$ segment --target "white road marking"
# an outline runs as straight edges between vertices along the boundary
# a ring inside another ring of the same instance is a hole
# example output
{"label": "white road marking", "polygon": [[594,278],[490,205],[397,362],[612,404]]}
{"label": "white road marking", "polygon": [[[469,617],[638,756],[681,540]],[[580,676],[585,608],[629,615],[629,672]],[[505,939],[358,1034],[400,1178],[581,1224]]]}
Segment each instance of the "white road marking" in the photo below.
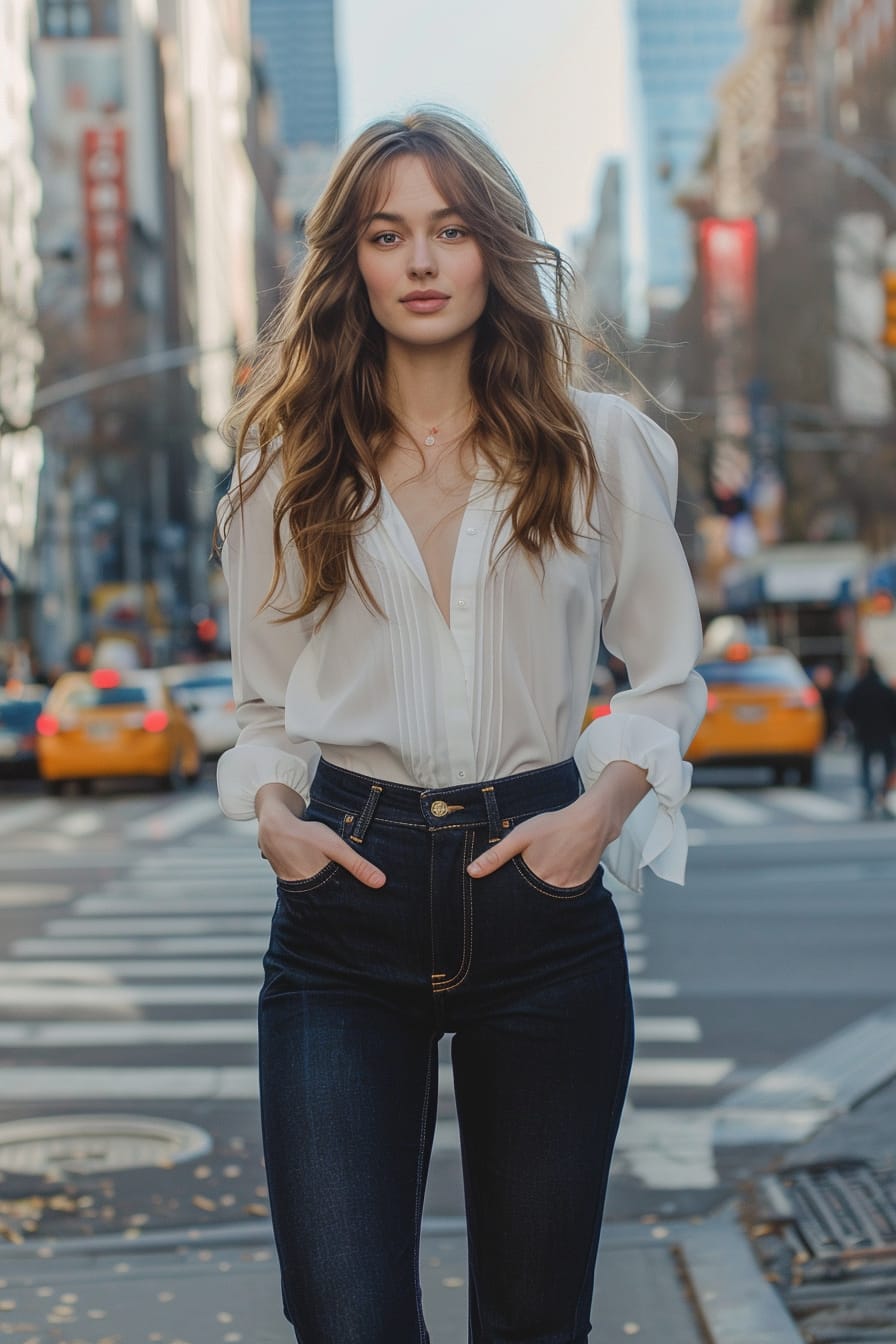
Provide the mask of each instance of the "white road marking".
{"label": "white road marking", "polygon": [[200,937],[79,939],[75,941],[68,939],[31,938],[18,940],[10,948],[13,957],[56,959],[136,957],[152,955],[195,957],[241,955],[254,951],[260,958],[264,952],[267,940],[236,936],[219,937]]}
{"label": "white road marking", "polygon": [[149,959],[71,960],[0,962],[0,982],[44,982],[55,983],[61,980],[76,980],[115,983],[132,979],[215,979],[219,980],[253,978],[261,982],[263,966],[261,956],[254,957]]}
{"label": "white road marking", "polygon": [[625,943],[626,947],[629,952],[644,951],[648,945],[647,937],[643,934],[636,933],[634,934],[626,934],[625,939]]}
{"label": "white road marking", "polygon": [[11,834],[20,829],[24,829],[40,823],[47,822],[62,810],[61,803],[48,799],[39,799],[31,801],[5,806],[0,814],[0,834]]}
{"label": "white road marking", "polygon": [[632,913],[620,912],[620,922],[623,929],[626,933],[633,932],[641,928],[642,921],[640,914]]}
{"label": "white road marking", "polygon": [[699,1022],[693,1017],[638,1017],[636,1021],[636,1040],[647,1043],[695,1043],[701,1041],[702,1033]]}
{"label": "white road marking", "polygon": [[100,1067],[64,1067],[14,1066],[0,1068],[0,1093],[7,1102],[32,1102],[81,1101],[85,1098],[112,1100],[156,1100],[205,1099],[254,1100],[258,1094],[258,1071],[256,1067]]}
{"label": "white road marking", "polygon": [[823,822],[856,821],[856,809],[854,804],[848,804],[836,799],[806,789],[786,788],[763,790],[759,795],[764,800],[800,817]]}
{"label": "white road marking", "polygon": [[772,814],[768,809],[721,789],[700,787],[691,791],[685,804],[685,815],[688,816],[692,810],[728,825],[741,826],[752,826],[765,824],[772,820]]}
{"label": "white road marking", "polygon": [[[189,891],[180,896],[149,895],[137,888],[127,896],[89,895],[76,898],[71,908],[79,914],[92,915],[162,914],[169,912],[173,915],[203,915],[215,916],[229,914],[238,915],[267,914],[269,920],[276,906],[273,890],[267,895],[224,896],[220,897],[210,895],[198,896]],[[0,893],[0,905],[4,901]]]}
{"label": "white road marking", "polygon": [[711,1109],[637,1108],[628,1100],[624,1109],[612,1167],[613,1177],[630,1176],[649,1189],[712,1189],[720,1184],[713,1156],[713,1113]]}
{"label": "white road marking", "polygon": [[244,916],[224,916],[206,919],[172,914],[159,918],[144,918],[140,912],[131,917],[117,918],[96,918],[84,916],[77,918],[61,918],[48,921],[46,925],[47,937],[80,939],[85,938],[128,936],[192,936],[208,934],[240,934],[262,935],[270,931],[271,918]]}
{"label": "white road marking", "polygon": [[81,837],[95,833],[103,828],[105,819],[102,812],[95,808],[78,810],[67,813],[56,822],[57,829],[72,837]]}
{"label": "white road marking", "polygon": [[238,984],[232,982],[207,985],[182,984],[169,986],[104,984],[88,985],[0,984],[0,1006],[14,1009],[18,1017],[29,1016],[49,1017],[52,1012],[108,1008],[134,1010],[140,1005],[209,1004],[233,1006],[237,1004],[257,1003],[259,988],[256,984]]}
{"label": "white road marking", "polygon": [[636,1058],[632,1068],[631,1085],[647,1087],[713,1087],[723,1081],[734,1069],[735,1063],[732,1059],[702,1058],[687,1059],[671,1058]]}
{"label": "white road marking", "polygon": [[29,880],[23,878],[21,881],[0,883],[0,908],[29,907],[37,905],[58,904],[64,903],[71,894],[71,888],[66,885],[33,883]]}
{"label": "white road marking", "polygon": [[0,1023],[0,1047],[36,1049],[104,1047],[167,1044],[254,1044],[257,1039],[257,1025],[253,1018],[242,1020],[222,1020],[180,1022],[160,1021],[100,1022]]}
{"label": "white road marking", "polygon": [[631,983],[631,990],[634,999],[666,999],[676,997],[680,991],[677,982],[662,980],[649,980],[632,978]]}
{"label": "white road marking", "polygon": [[630,955],[627,957],[629,972],[631,976],[639,975],[646,970],[646,957],[636,955],[634,956]]}
{"label": "white road marking", "polygon": [[215,817],[222,816],[216,797],[202,796],[194,799],[180,799],[159,810],[128,824],[126,828],[128,838],[136,840],[166,841],[175,838]]}

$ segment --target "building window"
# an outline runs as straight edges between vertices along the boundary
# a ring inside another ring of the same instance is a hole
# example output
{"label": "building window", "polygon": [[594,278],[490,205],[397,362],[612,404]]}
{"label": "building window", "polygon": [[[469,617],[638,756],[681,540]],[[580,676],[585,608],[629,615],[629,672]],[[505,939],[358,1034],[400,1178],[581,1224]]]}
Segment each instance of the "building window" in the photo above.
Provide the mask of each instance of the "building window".
{"label": "building window", "polygon": [[72,38],[76,39],[117,36],[119,31],[118,0],[39,0],[40,32],[42,37],[53,38]]}

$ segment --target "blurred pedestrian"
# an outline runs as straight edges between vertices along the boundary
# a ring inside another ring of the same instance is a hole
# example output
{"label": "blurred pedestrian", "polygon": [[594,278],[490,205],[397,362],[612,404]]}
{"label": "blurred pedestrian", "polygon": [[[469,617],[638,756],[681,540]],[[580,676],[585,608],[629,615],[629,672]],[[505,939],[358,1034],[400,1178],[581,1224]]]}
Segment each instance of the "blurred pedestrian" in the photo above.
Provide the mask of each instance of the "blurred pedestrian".
{"label": "blurred pedestrian", "polygon": [[[425,1342],[418,1268],[421,1214],[440,1091],[437,1042],[449,1032],[468,1215],[471,1342],[585,1340],[609,1165],[633,1056],[631,1003],[622,933],[602,867],[638,888],[643,866],[681,883],[688,841],[680,810],[691,776],[681,756],[704,714],[706,687],[692,668],[703,643],[693,585],[674,525],[677,461],[670,437],[619,397],[571,389],[561,254],[540,240],[518,180],[471,126],[441,109],[370,125],[345,152],[307,223],[307,255],[231,422],[237,437],[236,479],[220,513],[240,740],[219,759],[221,809],[231,818],[258,818],[258,843],[278,882],[259,1010],[261,1102],[265,1160],[286,1312],[302,1344]],[[624,661],[632,685],[579,737],[602,626],[607,648]]]}
{"label": "blurred pedestrian", "polygon": [[872,818],[878,808],[882,810],[890,779],[896,767],[896,691],[882,679],[873,658],[869,656],[863,659],[860,675],[845,697],[843,708],[845,714],[852,724],[854,736],[859,749],[860,781],[865,800],[865,815]]}
{"label": "blurred pedestrian", "polygon": [[824,717],[824,733],[826,742],[839,730],[841,715],[841,699],[833,668],[828,664],[816,664],[811,668],[810,676],[819,693],[821,707]]}

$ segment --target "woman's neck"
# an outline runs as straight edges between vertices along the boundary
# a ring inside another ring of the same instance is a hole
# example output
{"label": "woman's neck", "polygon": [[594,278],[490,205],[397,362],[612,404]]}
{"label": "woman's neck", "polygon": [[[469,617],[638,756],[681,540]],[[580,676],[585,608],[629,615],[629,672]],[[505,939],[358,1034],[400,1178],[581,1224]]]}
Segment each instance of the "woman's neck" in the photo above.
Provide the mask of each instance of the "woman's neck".
{"label": "woman's neck", "polygon": [[450,348],[411,347],[390,342],[387,351],[385,374],[386,397],[390,408],[400,422],[416,429],[442,425],[442,421],[465,419],[464,412],[468,412],[471,395],[469,374],[472,349],[471,342],[458,343]]}

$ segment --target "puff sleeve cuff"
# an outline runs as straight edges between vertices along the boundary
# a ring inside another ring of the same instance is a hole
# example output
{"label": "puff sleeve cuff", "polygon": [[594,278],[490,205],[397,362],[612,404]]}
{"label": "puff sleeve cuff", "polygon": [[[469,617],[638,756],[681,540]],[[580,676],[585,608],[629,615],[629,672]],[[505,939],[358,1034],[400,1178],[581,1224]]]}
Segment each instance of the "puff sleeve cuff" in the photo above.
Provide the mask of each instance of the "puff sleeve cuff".
{"label": "puff sleeve cuff", "polygon": [[[307,761],[295,755],[273,747],[243,744],[222,754],[218,761],[217,780],[220,807],[225,816],[234,820],[247,820],[255,818],[255,794],[262,785],[275,782],[285,784],[302,796],[307,806],[309,802],[310,786],[317,762]],[[320,753],[308,743],[318,758]]]}
{"label": "puff sleeve cuff", "polygon": [[614,878],[628,888],[639,892],[642,888],[642,868],[649,866],[660,878],[680,884],[684,883],[688,843],[686,826],[680,808],[690,789],[692,766],[682,759],[679,733],[649,718],[635,714],[611,713],[591,723],[579,739],[574,752],[575,761],[586,789],[592,785],[610,761],[626,760],[646,770],[651,791],[627,818],[619,837],[606,848],[602,861]]}

